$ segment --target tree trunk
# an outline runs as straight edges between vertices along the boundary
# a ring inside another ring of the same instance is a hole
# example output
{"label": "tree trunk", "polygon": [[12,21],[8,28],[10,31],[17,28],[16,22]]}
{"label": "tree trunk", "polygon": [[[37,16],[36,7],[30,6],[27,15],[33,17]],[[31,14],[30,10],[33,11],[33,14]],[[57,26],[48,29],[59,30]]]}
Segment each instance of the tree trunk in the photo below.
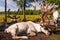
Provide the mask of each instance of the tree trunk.
{"label": "tree trunk", "polygon": [[5,18],[4,19],[5,23],[5,27],[6,27],[7,21],[7,0],[5,0]]}
{"label": "tree trunk", "polygon": [[25,9],[26,1],[27,0],[24,0],[23,3],[23,21],[26,21]]}

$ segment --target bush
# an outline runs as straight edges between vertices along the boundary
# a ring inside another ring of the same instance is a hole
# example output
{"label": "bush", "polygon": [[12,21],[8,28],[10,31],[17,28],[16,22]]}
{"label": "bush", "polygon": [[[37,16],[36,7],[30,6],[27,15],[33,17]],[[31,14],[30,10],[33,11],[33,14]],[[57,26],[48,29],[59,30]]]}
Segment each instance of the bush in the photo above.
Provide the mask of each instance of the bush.
{"label": "bush", "polygon": [[[41,13],[40,10],[25,10],[25,14],[28,15],[39,15]],[[7,14],[14,14],[23,15],[23,11],[16,12],[16,11],[13,12],[12,10],[11,12],[7,12]],[[0,14],[4,14],[4,12],[0,12]]]}

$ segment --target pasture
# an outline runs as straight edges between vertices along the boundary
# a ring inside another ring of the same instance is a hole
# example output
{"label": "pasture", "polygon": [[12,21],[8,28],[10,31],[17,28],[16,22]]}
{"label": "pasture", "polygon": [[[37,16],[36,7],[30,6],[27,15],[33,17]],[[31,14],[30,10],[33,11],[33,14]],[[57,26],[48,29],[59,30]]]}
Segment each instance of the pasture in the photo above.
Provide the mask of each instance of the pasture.
{"label": "pasture", "polygon": [[[26,19],[28,20],[32,20],[32,21],[38,18],[40,18],[40,16],[38,15],[26,15]],[[3,20],[4,18],[4,14],[0,14],[0,22],[1,22],[5,21]],[[18,22],[22,21],[23,17],[23,15],[15,15],[18,17],[19,16],[21,18],[17,19]],[[7,22],[10,22],[11,19],[7,17]],[[11,16],[13,16],[12,14]]]}
{"label": "pasture", "polygon": [[[43,34],[38,34],[38,35],[33,37],[29,37],[29,39],[28,40],[60,40],[60,29],[58,30],[57,28],[56,33],[51,33],[53,34],[49,36],[49,37]],[[3,32],[0,32],[0,40],[14,40],[12,39],[10,34],[7,34]],[[40,16],[38,15],[26,15],[26,19],[29,20],[34,20],[38,18],[40,18]],[[4,18],[4,14],[0,14],[0,22],[1,22],[5,21],[3,20]],[[22,21],[23,17],[23,15],[16,15],[21,17],[20,18],[16,20],[19,22]],[[10,22],[10,18],[8,18],[7,21]],[[25,40],[27,39],[21,39],[21,40]],[[20,39],[16,39],[16,40],[20,40]],[[13,16],[12,14],[11,16]]]}

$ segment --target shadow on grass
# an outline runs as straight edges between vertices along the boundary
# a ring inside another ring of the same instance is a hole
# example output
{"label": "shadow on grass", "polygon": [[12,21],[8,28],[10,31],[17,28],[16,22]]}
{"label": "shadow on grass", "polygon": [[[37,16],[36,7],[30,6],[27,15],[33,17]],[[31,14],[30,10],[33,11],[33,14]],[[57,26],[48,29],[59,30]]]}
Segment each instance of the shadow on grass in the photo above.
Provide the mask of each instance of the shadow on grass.
{"label": "shadow on grass", "polygon": [[52,32],[52,33],[60,35],[60,30],[55,30],[53,31]]}

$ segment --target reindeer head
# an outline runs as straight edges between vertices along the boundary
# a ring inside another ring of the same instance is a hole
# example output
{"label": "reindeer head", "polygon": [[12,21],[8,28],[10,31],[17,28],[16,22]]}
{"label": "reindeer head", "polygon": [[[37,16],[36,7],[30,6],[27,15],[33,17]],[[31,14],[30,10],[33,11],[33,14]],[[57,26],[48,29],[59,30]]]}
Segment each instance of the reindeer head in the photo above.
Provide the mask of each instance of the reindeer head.
{"label": "reindeer head", "polygon": [[41,31],[47,35],[51,35],[50,34],[49,30],[44,28],[43,26],[41,29]]}

